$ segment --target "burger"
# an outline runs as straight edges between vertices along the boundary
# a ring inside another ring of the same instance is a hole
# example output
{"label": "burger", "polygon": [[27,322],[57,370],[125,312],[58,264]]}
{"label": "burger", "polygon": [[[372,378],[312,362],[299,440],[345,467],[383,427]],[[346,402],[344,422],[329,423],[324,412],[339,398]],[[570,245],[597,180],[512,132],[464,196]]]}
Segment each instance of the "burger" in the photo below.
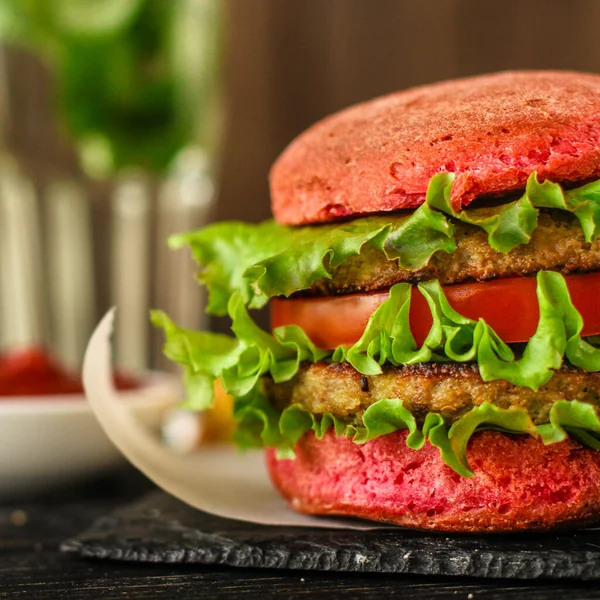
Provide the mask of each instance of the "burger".
{"label": "burger", "polygon": [[[433,530],[464,532],[540,530],[600,522],[600,104],[600,75],[544,71],[501,73],[434,84],[395,93],[346,109],[312,126],[289,145],[271,169],[270,180],[274,220],[253,225],[229,221],[173,237],[173,247],[189,246],[201,268],[198,279],[209,289],[208,312],[230,317],[233,336],[181,329],[163,313],[153,312],[153,322],[164,330],[166,355],[183,366],[188,408],[201,411],[210,407],[216,378],[234,398],[237,442],[243,447],[265,447],[269,474],[292,508],[310,514],[344,515]],[[269,303],[273,331],[261,330],[251,314]]]}

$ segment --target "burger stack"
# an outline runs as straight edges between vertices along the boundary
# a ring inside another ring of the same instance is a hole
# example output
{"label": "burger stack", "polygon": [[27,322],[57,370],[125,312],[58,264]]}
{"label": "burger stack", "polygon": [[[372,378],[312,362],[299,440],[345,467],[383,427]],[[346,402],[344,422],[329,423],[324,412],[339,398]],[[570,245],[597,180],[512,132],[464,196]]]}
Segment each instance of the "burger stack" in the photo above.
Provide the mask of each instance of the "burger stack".
{"label": "burger stack", "polygon": [[[237,442],[243,447],[265,447],[271,479],[293,508],[307,513],[348,515],[407,526],[448,531],[509,531],[553,528],[600,522],[600,76],[565,72],[513,72],[439,83],[393,94],[347,109],[319,122],[292,142],[275,164],[270,176],[274,220],[252,226],[234,221],[173,237],[173,246],[189,245],[201,268],[199,279],[209,290],[208,312],[231,317],[233,336],[183,330],[158,311],[152,320],[166,332],[165,354],[184,366],[189,408],[203,410],[210,406],[215,378],[233,395]],[[270,304],[273,331],[262,331],[253,320],[253,310]]]}

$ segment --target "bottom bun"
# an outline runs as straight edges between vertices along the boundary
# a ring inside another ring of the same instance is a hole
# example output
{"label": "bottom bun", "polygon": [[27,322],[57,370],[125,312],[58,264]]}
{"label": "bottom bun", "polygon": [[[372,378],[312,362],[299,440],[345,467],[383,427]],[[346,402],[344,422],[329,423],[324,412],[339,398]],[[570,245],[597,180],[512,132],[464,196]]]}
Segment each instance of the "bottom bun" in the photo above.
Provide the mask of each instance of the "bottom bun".
{"label": "bottom bun", "polygon": [[273,449],[267,450],[267,465],[274,483],[293,508],[307,514],[352,516],[409,527],[458,532],[503,532],[525,530],[541,530],[600,522],[600,451],[586,448],[571,440],[545,446],[533,437],[486,431],[475,434],[470,440],[467,456],[475,475],[471,478],[461,477],[442,462],[437,449],[428,443],[418,452],[405,446],[407,431],[399,431],[359,445],[330,431],[320,441],[310,432],[297,443],[295,460],[277,458]]}

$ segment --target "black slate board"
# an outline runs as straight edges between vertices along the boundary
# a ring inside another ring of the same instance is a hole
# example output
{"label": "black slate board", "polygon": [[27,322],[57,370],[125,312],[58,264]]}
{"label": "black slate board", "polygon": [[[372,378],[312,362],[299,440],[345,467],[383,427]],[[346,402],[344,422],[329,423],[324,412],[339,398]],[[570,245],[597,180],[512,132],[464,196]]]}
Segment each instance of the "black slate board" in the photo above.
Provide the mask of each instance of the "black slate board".
{"label": "black slate board", "polygon": [[397,529],[366,531],[347,531],[303,528],[261,526],[215,517],[195,510],[158,490],[96,522],[89,530],[62,544],[63,551],[99,559],[161,563],[177,563],[289,569],[482,577],[486,578],[549,579],[568,578],[586,580],[600,579],[600,531],[583,531],[546,534],[476,536],[439,534]]}

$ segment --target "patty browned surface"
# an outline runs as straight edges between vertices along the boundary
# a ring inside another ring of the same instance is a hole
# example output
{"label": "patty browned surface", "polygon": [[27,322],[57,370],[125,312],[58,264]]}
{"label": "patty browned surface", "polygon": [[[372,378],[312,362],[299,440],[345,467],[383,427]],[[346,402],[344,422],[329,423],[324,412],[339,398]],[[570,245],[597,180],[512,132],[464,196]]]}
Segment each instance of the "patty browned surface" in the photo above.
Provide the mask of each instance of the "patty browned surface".
{"label": "patty browned surface", "polygon": [[576,217],[564,211],[540,212],[537,226],[528,244],[522,245],[505,254],[492,249],[489,245],[486,232],[478,227],[454,221],[454,232],[457,248],[452,254],[440,251],[434,254],[426,267],[413,271],[400,268],[395,260],[389,261],[383,253],[369,246],[365,247],[360,255],[352,257],[333,270],[331,279],[321,278],[308,290],[300,295],[333,295],[386,289],[399,282],[416,282],[437,279],[444,285],[469,281],[483,281],[492,279],[530,275],[540,270],[556,270],[563,273],[584,272],[600,270],[600,239],[592,243],[586,242],[579,222]]}
{"label": "patty browned surface", "polygon": [[299,403],[315,414],[329,413],[350,423],[359,418],[370,405],[381,399],[399,398],[421,424],[428,412],[438,412],[450,423],[476,406],[489,402],[501,408],[522,407],[527,409],[535,424],[548,423],[551,404],[559,400],[580,400],[600,407],[600,373],[587,373],[573,367],[564,367],[555,373],[551,380],[537,391],[515,385],[503,380],[483,382],[475,365],[460,363],[427,363],[397,367],[383,367],[383,375],[363,376],[347,363],[316,363],[309,366],[304,365],[295,378],[289,382],[277,384],[265,379],[266,393],[280,410],[292,403]]}

